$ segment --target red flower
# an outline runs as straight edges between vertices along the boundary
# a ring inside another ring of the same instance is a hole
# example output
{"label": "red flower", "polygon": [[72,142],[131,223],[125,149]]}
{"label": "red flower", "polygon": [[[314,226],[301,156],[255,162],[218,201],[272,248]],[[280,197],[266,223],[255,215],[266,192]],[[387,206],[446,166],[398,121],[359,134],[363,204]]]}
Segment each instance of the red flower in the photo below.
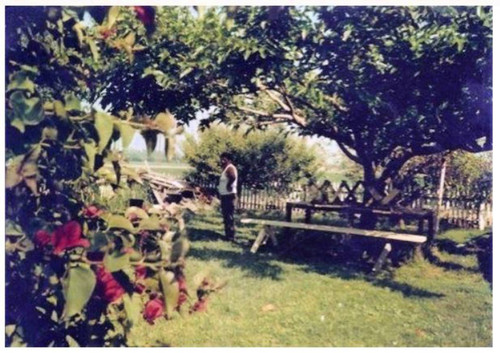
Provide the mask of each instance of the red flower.
{"label": "red flower", "polygon": [[99,216],[103,211],[92,205],[93,206],[91,206],[84,208],[83,212],[83,216],[86,217],[91,218],[95,218]]}
{"label": "red flower", "polygon": [[144,284],[140,283],[136,283],[134,286],[134,291],[139,294],[142,294],[146,288],[146,286]]}
{"label": "red flower", "polygon": [[50,234],[47,232],[43,230],[40,230],[35,233],[34,240],[35,244],[40,247],[44,247],[52,242],[52,238]]}
{"label": "red flower", "polygon": [[96,271],[97,283],[97,289],[99,293],[106,302],[112,303],[120,299],[125,292],[125,291],[121,286],[114,278],[111,273],[106,270],[103,266],[99,266]]}
{"label": "red flower", "polygon": [[79,223],[75,221],[71,221],[56,229],[52,236],[52,243],[54,247],[54,254],[59,254],[65,250],[70,248],[79,247],[90,247],[90,242],[86,239],[82,238],[82,231],[81,227]]}
{"label": "red flower", "polygon": [[139,220],[139,218],[137,214],[132,212],[128,215],[128,219],[132,222],[136,222],[135,221]]}
{"label": "red flower", "polygon": [[116,32],[116,28],[110,28],[112,29],[105,28],[103,28],[99,30],[99,34],[103,37],[102,38],[106,40],[108,37],[113,36]]}
{"label": "red flower", "polygon": [[142,265],[135,267],[135,276],[136,280],[138,280],[145,279],[147,274],[147,267],[145,266],[140,266]]}
{"label": "red flower", "polygon": [[144,319],[150,324],[154,324],[154,320],[162,316],[164,312],[164,306],[163,302],[160,298],[156,298],[147,302],[144,310],[143,315]]}
{"label": "red flower", "polygon": [[197,312],[201,312],[206,311],[207,307],[207,304],[208,298],[206,297],[199,299],[193,306],[190,310],[190,313]]}

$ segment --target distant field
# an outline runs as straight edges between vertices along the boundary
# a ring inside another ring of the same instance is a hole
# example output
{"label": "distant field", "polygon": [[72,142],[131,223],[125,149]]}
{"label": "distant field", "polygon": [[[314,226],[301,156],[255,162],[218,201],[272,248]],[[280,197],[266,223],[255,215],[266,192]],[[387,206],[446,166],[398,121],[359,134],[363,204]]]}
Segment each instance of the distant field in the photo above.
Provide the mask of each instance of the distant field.
{"label": "distant field", "polygon": [[146,164],[143,162],[132,162],[127,165],[136,169],[147,169],[148,166],[153,172],[159,173],[170,176],[176,178],[183,178],[186,174],[192,167],[187,164],[183,163],[174,163],[162,162],[158,163],[153,162],[149,162]]}

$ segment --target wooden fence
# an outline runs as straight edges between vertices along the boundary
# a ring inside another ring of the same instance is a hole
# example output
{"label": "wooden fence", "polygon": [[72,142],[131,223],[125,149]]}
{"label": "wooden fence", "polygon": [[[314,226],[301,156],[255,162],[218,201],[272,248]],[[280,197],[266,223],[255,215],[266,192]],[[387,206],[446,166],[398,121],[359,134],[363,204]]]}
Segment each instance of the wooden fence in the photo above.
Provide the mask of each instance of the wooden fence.
{"label": "wooden fence", "polygon": [[[320,202],[338,204],[362,204],[364,189],[362,181],[351,185],[344,181],[339,183],[330,183],[325,188],[306,186],[285,187],[281,188],[277,185],[267,188],[256,188],[243,186],[240,191],[238,201],[238,209],[249,210],[274,210],[285,212],[286,201],[311,201],[323,197]],[[466,194],[448,190],[444,195],[440,212],[440,219],[447,224],[464,228],[477,228],[482,229],[492,226],[493,221],[492,208],[492,200],[482,195]],[[414,189],[403,190],[399,203],[407,207],[417,209],[437,209],[437,197],[429,190],[417,193]],[[199,185],[214,193],[216,189],[216,183],[200,183]],[[386,194],[391,194],[389,189]]]}

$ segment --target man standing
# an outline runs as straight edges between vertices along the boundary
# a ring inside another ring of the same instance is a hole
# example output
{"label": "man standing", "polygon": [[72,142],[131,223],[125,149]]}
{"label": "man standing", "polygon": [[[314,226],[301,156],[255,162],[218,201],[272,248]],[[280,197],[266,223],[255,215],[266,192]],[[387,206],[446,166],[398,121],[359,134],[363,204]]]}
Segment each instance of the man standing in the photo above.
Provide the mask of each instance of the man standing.
{"label": "man standing", "polygon": [[236,168],[232,163],[231,154],[225,152],[220,155],[220,163],[223,170],[219,182],[218,190],[221,201],[221,206],[225,230],[226,238],[231,241],[235,241],[234,213],[236,206],[237,183],[238,173]]}

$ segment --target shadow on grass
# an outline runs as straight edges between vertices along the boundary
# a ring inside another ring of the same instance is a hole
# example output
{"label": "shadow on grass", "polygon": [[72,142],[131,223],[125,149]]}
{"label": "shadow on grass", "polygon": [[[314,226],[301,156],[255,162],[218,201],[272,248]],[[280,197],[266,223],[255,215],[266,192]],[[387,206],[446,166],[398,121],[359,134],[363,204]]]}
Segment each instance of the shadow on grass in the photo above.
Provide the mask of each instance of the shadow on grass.
{"label": "shadow on grass", "polygon": [[364,280],[377,287],[386,288],[391,290],[400,292],[406,297],[414,297],[423,299],[440,298],[445,294],[437,293],[403,283],[395,281],[388,277],[381,278],[373,276],[370,272],[373,264],[367,263],[360,261],[346,261],[325,256],[312,258],[291,258],[289,256],[281,259],[282,261],[301,265],[304,272],[312,272],[346,280]]}
{"label": "shadow on grass", "polygon": [[[332,257],[325,253],[323,244],[315,244],[323,251],[306,254],[302,251],[294,252],[290,251],[283,254],[275,253],[266,253],[269,245],[261,247],[256,255],[249,252],[249,244],[245,244],[243,253],[237,250],[213,249],[191,249],[190,256],[203,261],[208,261],[216,259],[223,261],[223,266],[230,268],[237,267],[248,272],[250,276],[282,280],[283,269],[278,265],[269,264],[269,261],[273,260],[300,266],[304,272],[312,272],[346,280],[365,280],[378,287],[385,288],[400,292],[406,297],[431,298],[439,298],[445,296],[440,293],[436,293],[387,278],[372,277],[369,272],[374,264],[355,260],[348,257]],[[189,230],[189,238],[194,241],[218,241],[223,239],[223,234],[214,230],[210,230],[191,226]],[[240,224],[239,229],[243,231],[255,231],[254,227],[244,227]],[[301,244],[302,250],[306,248]],[[307,248],[310,248],[310,241]]]}
{"label": "shadow on grass", "polygon": [[444,261],[442,260],[430,251],[425,251],[425,257],[429,262],[438,267],[440,267],[446,270],[462,271],[466,271],[470,273],[477,273],[478,271],[477,269],[466,266],[452,262],[448,261]]}
{"label": "shadow on grass", "polygon": [[218,241],[222,239],[223,239],[223,234],[214,230],[210,230],[202,228],[195,227],[193,226],[189,226],[188,228],[187,226],[188,234],[188,238],[192,241]]}
{"label": "shadow on grass", "polygon": [[376,278],[369,278],[367,280],[377,287],[388,288],[394,291],[398,291],[402,293],[406,297],[431,298],[441,298],[445,296],[444,294],[440,293],[436,293],[423,289],[409,285],[405,283],[398,282],[391,279],[386,278],[382,279]]}
{"label": "shadow on grass", "polygon": [[230,268],[238,267],[248,272],[250,276],[254,277],[269,278],[275,280],[282,280],[281,275],[283,271],[281,267],[268,262],[274,258],[261,254],[252,254],[248,252],[242,252],[233,250],[213,249],[195,249],[190,249],[190,257],[192,257],[204,261],[219,260],[223,260],[223,266]]}

